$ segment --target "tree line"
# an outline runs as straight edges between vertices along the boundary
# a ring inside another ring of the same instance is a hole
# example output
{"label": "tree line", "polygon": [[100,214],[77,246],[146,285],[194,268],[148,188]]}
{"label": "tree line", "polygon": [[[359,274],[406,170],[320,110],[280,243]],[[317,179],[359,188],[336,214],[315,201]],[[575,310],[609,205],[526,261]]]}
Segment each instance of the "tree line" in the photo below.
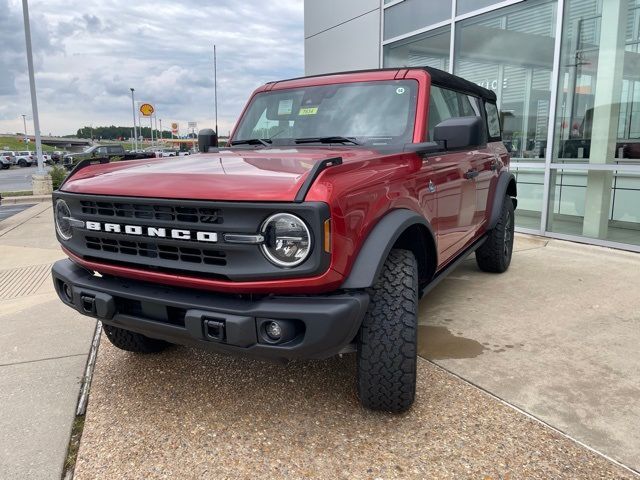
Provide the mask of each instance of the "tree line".
{"label": "tree line", "polygon": [[[115,126],[103,126],[95,127],[85,126],[78,129],[75,135],[66,135],[66,137],[91,138],[101,140],[128,140],[132,137],[133,129],[130,127]],[[151,137],[151,127],[142,127],[142,129],[137,129],[138,135],[147,138]],[[155,138],[160,136],[160,131],[154,128],[153,132],[154,138]],[[171,138],[171,133],[165,130],[163,133],[164,138]]]}

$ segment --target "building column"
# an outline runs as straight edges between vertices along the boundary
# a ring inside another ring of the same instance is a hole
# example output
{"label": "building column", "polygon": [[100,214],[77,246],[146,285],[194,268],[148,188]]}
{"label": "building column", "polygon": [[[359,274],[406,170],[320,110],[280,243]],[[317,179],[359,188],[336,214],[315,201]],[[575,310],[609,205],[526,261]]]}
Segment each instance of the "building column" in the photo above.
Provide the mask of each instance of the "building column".
{"label": "building column", "polygon": [[[628,10],[628,0],[602,0],[601,28],[594,105],[589,163],[594,164],[613,163],[615,152],[623,75],[626,17]],[[608,231],[608,223],[611,200],[612,172],[602,171],[588,171],[583,228],[583,235],[590,237],[606,238]]]}

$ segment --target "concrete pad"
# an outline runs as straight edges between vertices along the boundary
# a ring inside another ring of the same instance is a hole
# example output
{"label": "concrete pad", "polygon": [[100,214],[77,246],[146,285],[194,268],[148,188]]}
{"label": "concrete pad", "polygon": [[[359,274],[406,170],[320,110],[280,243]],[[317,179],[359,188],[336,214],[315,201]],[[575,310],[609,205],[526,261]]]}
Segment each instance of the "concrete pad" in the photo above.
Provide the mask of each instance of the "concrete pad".
{"label": "concrete pad", "polygon": [[48,358],[82,354],[86,355],[89,351],[93,333],[95,329],[95,321],[78,313],[66,306],[56,296],[53,300],[51,295],[38,295],[12,300],[2,300],[3,312],[0,316],[0,365],[19,363]]}
{"label": "concrete pad", "polygon": [[[0,234],[0,245],[9,246],[15,246],[24,248],[51,249],[60,251],[60,246],[56,238],[55,234],[52,210],[50,204],[43,203],[35,206],[8,219],[7,222],[22,214],[31,212],[31,217],[16,225],[8,227],[4,227]],[[38,211],[33,211],[39,207],[44,210]]]}
{"label": "concrete pad", "polygon": [[6,244],[3,237],[0,237],[0,250],[2,253],[0,256],[0,271],[15,268],[25,267],[33,265],[46,264],[52,263],[60,259],[67,258],[66,254],[60,249],[59,245],[55,248],[30,248],[22,246],[15,246]]}
{"label": "concrete pad", "polygon": [[17,479],[60,480],[71,430],[80,385],[86,362],[86,354],[54,360],[47,360],[0,367],[0,449],[0,477],[8,479]]}
{"label": "concrete pad", "polygon": [[532,248],[531,240],[518,236],[516,242],[519,252],[515,254],[509,271],[501,275],[486,274],[478,270],[473,259],[467,260],[420,303],[420,348],[422,355],[595,448],[640,471],[640,431],[637,427],[640,416],[640,357],[637,344],[640,337],[640,254],[545,239],[543,248]]}
{"label": "concrete pad", "polygon": [[288,365],[272,364],[241,358],[219,356],[192,349],[176,347],[157,355],[137,355],[117,350],[102,337],[74,479],[79,480],[100,478],[261,479],[287,478],[322,479],[489,479],[585,479],[634,478],[632,474],[423,360],[418,363],[418,401],[409,412],[398,416],[368,411],[359,406],[355,393],[355,355],[347,355],[320,362],[296,362]]}

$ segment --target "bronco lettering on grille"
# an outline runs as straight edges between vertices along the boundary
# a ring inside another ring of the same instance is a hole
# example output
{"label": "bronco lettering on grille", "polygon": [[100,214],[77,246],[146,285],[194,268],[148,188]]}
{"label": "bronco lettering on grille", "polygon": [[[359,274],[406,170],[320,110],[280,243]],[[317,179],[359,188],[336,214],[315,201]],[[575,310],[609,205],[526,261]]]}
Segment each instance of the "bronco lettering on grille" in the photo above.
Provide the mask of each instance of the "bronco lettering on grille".
{"label": "bronco lettering on grille", "polygon": [[93,231],[103,231],[109,233],[122,233],[130,235],[134,235],[163,238],[170,238],[180,240],[197,240],[197,241],[214,243],[218,240],[216,232],[193,231],[181,229],[170,229],[155,227],[150,227],[135,225],[128,225],[112,223],[104,223],[92,221],[85,221],[85,229]]}

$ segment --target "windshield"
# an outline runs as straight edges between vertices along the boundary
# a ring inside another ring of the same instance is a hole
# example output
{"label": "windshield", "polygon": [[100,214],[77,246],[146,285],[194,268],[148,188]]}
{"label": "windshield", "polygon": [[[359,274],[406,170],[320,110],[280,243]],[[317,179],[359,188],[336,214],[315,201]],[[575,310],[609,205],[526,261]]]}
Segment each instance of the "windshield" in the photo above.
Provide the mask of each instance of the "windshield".
{"label": "windshield", "polygon": [[360,82],[307,87],[259,93],[255,96],[240,121],[233,143],[256,139],[266,140],[276,144],[296,144],[301,139],[316,139],[323,144],[322,139],[339,142],[336,138],[354,139],[358,144],[382,145],[411,143],[413,134],[418,83],[412,80],[394,80],[390,81]]}

